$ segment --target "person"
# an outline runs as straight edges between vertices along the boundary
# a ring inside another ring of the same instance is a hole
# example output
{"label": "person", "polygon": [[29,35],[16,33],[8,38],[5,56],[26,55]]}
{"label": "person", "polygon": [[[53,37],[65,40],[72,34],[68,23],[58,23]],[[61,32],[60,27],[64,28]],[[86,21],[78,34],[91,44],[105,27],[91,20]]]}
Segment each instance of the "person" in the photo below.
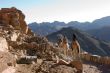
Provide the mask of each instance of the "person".
{"label": "person", "polygon": [[69,46],[67,37],[64,35],[63,42],[64,53],[67,57],[68,54]]}
{"label": "person", "polygon": [[68,54],[69,46],[67,37],[64,35],[60,35],[60,38],[58,40],[58,45],[61,49],[62,54],[66,57]]}
{"label": "person", "polygon": [[56,35],[58,36],[58,40],[57,45],[60,47],[62,47],[63,37],[63,35],[61,34]]}
{"label": "person", "polygon": [[80,46],[77,39],[76,34],[73,34],[71,46],[72,49],[73,59],[79,59],[80,57]]}

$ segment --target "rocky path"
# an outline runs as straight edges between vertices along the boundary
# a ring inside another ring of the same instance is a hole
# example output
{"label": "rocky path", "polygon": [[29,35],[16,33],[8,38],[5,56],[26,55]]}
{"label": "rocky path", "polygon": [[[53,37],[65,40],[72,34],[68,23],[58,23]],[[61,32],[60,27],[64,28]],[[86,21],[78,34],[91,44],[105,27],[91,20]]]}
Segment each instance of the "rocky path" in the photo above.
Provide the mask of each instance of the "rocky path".
{"label": "rocky path", "polygon": [[[23,64],[18,64],[16,68],[12,66],[6,66],[7,68],[3,69],[3,67],[4,66],[5,67],[5,64],[4,64],[1,69],[2,69],[4,70],[1,70],[1,73],[36,73],[36,70],[40,68],[39,67],[42,62],[39,60],[38,63],[40,64],[29,64],[31,65]],[[110,73],[110,66],[101,65],[88,62],[84,63],[86,62],[83,62],[83,73]],[[51,69],[52,73],[56,73],[54,72],[59,73],[55,71],[57,70],[58,71],[62,71],[64,69],[67,71],[64,72],[68,71],[71,71],[71,72],[67,72],[67,73],[71,73],[72,72],[72,73],[76,73],[72,71],[72,69],[73,71],[72,67],[68,67],[64,65],[58,65],[60,66],[56,66],[56,67]],[[52,65],[53,63],[51,65],[51,62],[48,62],[44,63],[42,67],[43,67],[43,70],[47,70],[48,68],[47,67]],[[67,69],[71,69],[70,70],[66,70]]]}
{"label": "rocky path", "polygon": [[15,67],[9,67],[2,72],[3,73],[15,73],[16,70]]}
{"label": "rocky path", "polygon": [[83,64],[83,70],[84,68],[83,72],[86,73],[110,73],[110,66],[97,64],[88,62],[87,62]]}
{"label": "rocky path", "polygon": [[102,73],[102,71],[101,71],[95,66],[87,64],[83,64],[83,70],[84,68],[83,73]]}

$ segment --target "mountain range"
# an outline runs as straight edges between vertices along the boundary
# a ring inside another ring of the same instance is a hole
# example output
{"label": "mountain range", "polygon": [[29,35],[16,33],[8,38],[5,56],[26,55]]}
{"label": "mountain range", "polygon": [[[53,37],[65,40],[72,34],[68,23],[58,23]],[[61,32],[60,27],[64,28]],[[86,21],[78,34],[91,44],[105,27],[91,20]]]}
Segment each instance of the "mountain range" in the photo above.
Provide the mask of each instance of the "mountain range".
{"label": "mountain range", "polygon": [[62,28],[62,29],[58,31],[48,35],[47,37],[49,41],[56,43],[58,39],[57,36],[57,35],[61,34],[66,36],[68,39],[70,44],[72,39],[72,35],[74,32],[77,36],[77,38],[79,42],[82,49],[92,54],[100,55],[103,56],[107,56],[105,55],[110,56],[110,51],[109,53],[110,49],[110,43],[105,42],[100,40],[96,38],[91,35],[90,35],[87,33],[82,31],[75,28],[69,27],[65,28]]}
{"label": "mountain range", "polygon": [[[90,32],[87,32],[91,34],[91,33],[92,32],[92,33],[92,35],[95,35],[93,33],[95,33],[97,32],[93,31],[93,32],[91,31],[93,30],[98,30],[96,29],[100,30],[98,29],[102,30],[104,33],[106,30],[103,31],[103,26],[104,27],[106,27],[110,26],[110,16],[106,16],[108,17],[102,17],[104,18],[97,19],[92,22],[84,22],[72,21],[68,23],[61,22],[57,21],[51,22],[53,23],[48,22],[44,22],[40,23],[35,22],[31,23],[28,25],[33,31],[34,32],[43,36],[50,34],[59,30],[62,28],[67,27],[72,27],[82,30],[86,31],[90,31]],[[103,34],[100,34],[101,37]]]}
{"label": "mountain range", "polygon": [[96,37],[101,40],[108,42],[110,42],[110,31],[109,33],[110,29],[110,26],[106,26],[101,28],[96,29],[92,29],[87,31],[86,32]]}

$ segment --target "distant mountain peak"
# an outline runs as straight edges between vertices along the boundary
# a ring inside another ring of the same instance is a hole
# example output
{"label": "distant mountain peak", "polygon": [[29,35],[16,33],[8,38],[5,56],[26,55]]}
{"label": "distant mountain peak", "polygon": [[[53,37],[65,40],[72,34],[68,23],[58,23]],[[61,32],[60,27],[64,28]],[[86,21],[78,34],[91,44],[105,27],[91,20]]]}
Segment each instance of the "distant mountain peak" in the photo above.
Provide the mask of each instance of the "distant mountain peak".
{"label": "distant mountain peak", "polygon": [[31,24],[28,25],[35,33],[41,35],[45,36],[52,33],[57,31],[63,28],[67,27],[71,27],[75,29],[76,28],[80,30],[86,31],[90,30],[99,29],[101,28],[110,26],[110,16],[105,16],[107,17],[102,17],[104,18],[97,19],[92,22],[84,22],[72,21],[68,23],[61,22],[57,21],[55,21],[51,23],[50,22],[36,23],[35,22]]}

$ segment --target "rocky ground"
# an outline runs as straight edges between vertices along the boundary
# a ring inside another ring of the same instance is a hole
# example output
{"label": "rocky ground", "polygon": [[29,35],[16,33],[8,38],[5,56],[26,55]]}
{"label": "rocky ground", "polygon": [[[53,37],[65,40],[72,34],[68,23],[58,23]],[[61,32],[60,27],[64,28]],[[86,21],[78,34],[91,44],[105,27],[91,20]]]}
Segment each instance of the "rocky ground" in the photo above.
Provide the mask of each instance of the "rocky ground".
{"label": "rocky ground", "polygon": [[[53,65],[51,64],[47,65],[47,63],[52,63],[50,62],[45,61],[42,65],[38,64],[40,65],[36,64],[32,64],[28,65],[24,64],[20,64],[16,67],[15,67],[11,66],[13,67],[10,66],[1,72],[4,73],[76,73],[77,70],[76,69],[71,67],[67,67],[66,65]],[[100,65],[96,66],[98,65],[94,65],[90,64],[92,65],[85,63],[87,64],[83,64],[83,73],[110,73],[110,68]]]}
{"label": "rocky ground", "polygon": [[83,64],[84,73],[110,73],[110,66],[108,65],[103,65],[89,62],[87,62]]}
{"label": "rocky ground", "polygon": [[[63,55],[61,51],[63,51],[57,46],[56,46],[48,41],[45,37],[42,37],[37,35],[35,36],[32,32],[27,26],[25,20],[24,22],[25,17],[23,13],[19,10],[13,7],[11,8],[4,8],[0,10],[0,46],[0,73],[82,73],[83,70],[83,73],[110,73],[110,67],[108,66],[100,65],[86,62],[82,62],[78,60],[79,61],[74,61],[66,62]],[[62,59],[58,62],[57,62],[59,57],[59,59]]]}

